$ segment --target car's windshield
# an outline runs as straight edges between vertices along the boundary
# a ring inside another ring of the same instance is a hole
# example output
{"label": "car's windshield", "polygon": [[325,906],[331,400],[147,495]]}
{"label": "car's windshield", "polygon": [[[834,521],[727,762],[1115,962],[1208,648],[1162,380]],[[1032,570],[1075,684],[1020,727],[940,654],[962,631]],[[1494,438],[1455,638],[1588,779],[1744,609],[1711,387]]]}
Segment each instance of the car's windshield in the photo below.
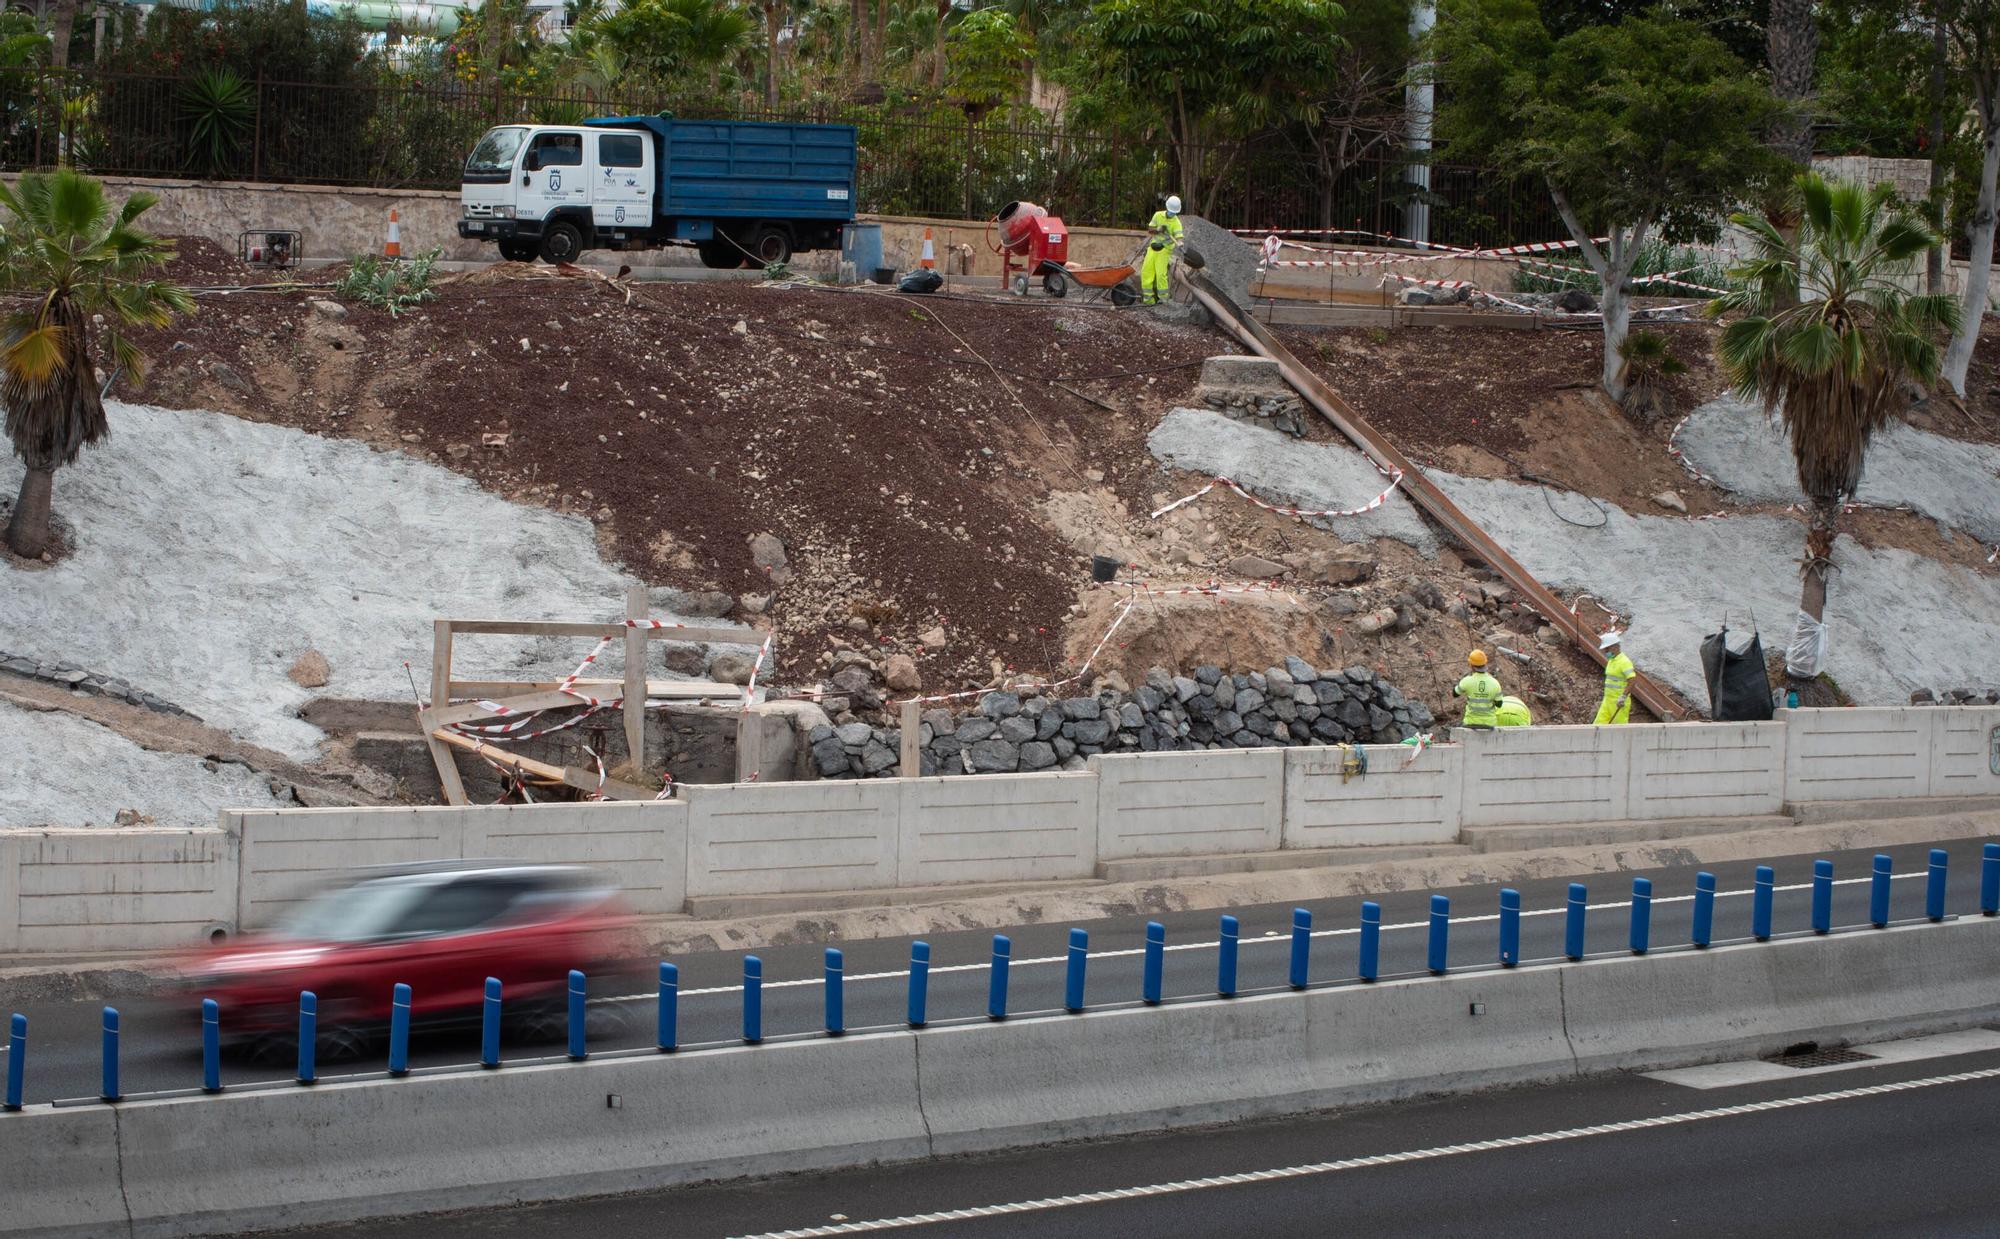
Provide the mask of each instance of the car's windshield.
{"label": "car's windshield", "polygon": [[403,878],[368,881],[320,893],[295,909],[276,930],[281,937],[310,941],[355,942],[380,937],[389,932],[411,907],[427,896],[435,881]]}
{"label": "car's windshield", "polygon": [[516,156],[527,132],[523,126],[493,128],[484,135],[466,161],[465,172],[469,175],[510,174]]}

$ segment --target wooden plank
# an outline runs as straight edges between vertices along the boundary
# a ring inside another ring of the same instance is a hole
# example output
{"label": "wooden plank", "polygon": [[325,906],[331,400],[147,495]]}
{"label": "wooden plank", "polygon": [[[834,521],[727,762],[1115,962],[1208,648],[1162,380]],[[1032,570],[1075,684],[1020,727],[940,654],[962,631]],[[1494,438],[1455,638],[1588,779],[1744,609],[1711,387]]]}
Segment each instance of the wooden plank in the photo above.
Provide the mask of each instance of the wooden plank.
{"label": "wooden plank", "polygon": [[[565,693],[550,691],[497,700],[497,704],[504,705],[516,713],[557,707],[572,706],[580,704],[575,696]],[[498,715],[475,702],[432,711],[432,727],[445,727],[452,724],[472,720],[492,721],[505,716]]]}
{"label": "wooden plank", "polygon": [[[483,634],[617,638],[631,631],[623,623],[548,621],[449,619],[438,622],[450,625],[452,631],[458,634]],[[639,629],[646,640],[673,640],[701,643],[757,645],[762,636],[751,629],[698,626],[670,626]]]}
{"label": "wooden plank", "polygon": [[[644,751],[646,692],[645,662],[647,647],[645,630],[629,626],[624,632],[623,703],[624,734],[631,771],[637,772],[643,768],[645,757]],[[626,619],[641,622],[648,618],[648,604],[645,586],[628,586],[626,600]]]}
{"label": "wooden plank", "polygon": [[[741,686],[706,681],[649,680],[646,687],[648,698],[713,699],[731,704],[740,704]],[[520,682],[512,681],[452,681],[450,688],[454,698],[501,698],[554,691],[561,681]],[[622,681],[603,679],[581,679],[574,682],[574,687],[580,691],[600,698],[618,694],[594,690],[622,689]]]}
{"label": "wooden plank", "polygon": [[900,752],[899,777],[912,778],[921,776],[920,705],[917,701],[909,700],[900,704]]}
{"label": "wooden plank", "polygon": [[[560,782],[587,793],[599,792],[598,776],[595,771],[586,771],[577,767],[559,767],[515,754],[448,731],[436,730],[428,733],[433,741],[478,754],[496,763],[538,778]],[[606,799],[637,801],[651,801],[656,793],[607,777],[601,790]]]}
{"label": "wooden plank", "polygon": [[763,717],[743,709],[738,713],[735,781],[740,784],[760,780],[764,754],[764,740]]}
{"label": "wooden plank", "polygon": [[[450,675],[453,650],[453,636],[449,621],[438,620],[434,624],[431,711],[450,707]],[[441,785],[447,804],[463,806],[470,803],[453,755],[430,734],[438,724],[422,721],[428,711],[420,711],[420,725],[426,734],[428,747],[439,775]]]}

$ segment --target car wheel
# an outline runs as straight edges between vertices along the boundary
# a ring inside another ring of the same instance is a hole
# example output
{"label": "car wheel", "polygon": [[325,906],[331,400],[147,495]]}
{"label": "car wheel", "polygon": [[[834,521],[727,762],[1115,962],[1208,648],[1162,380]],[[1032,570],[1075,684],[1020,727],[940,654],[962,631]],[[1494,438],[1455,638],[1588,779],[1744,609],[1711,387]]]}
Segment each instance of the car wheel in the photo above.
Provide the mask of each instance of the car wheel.
{"label": "car wheel", "polygon": [[513,1036],[524,1044],[542,1045],[565,1041],[567,1037],[567,1008],[565,999],[545,999],[526,1004],[511,1020]]}
{"label": "car wheel", "polygon": [[697,242],[696,249],[703,266],[712,269],[732,269],[741,267],[746,259],[743,250],[727,237],[718,234],[714,239]]}
{"label": "car wheel", "polygon": [[767,226],[754,233],[748,247],[754,256],[754,265],[769,266],[788,262],[793,254],[793,245],[789,234],[783,229]]}
{"label": "car wheel", "polygon": [[323,1062],[350,1062],[365,1057],[372,1047],[374,1039],[365,1029],[351,1024],[338,1024],[320,1028],[317,1035],[316,1056]]}
{"label": "car wheel", "polygon": [[563,220],[547,226],[540,244],[540,254],[543,260],[551,264],[565,264],[575,262],[584,249],[581,230],[574,224]]}

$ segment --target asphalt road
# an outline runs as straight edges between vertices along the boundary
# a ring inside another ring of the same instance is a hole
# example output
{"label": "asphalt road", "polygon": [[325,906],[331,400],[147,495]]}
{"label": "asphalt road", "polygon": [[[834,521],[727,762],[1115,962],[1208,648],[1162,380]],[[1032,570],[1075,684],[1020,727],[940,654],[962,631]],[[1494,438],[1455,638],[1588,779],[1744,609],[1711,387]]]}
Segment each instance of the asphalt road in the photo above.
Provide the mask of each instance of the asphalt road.
{"label": "asphalt road", "polygon": [[464,1239],[588,1233],[599,1239],[708,1239],[892,1232],[956,1239],[1032,1235],[1040,1239],[1153,1239],[1157,1237],[1528,1235],[1880,1235],[1991,1236],[2000,1205],[1991,1169],[2000,1152],[2000,1052],[1990,1050],[1872,1067],[1815,1069],[1778,1081],[1699,1090],[1633,1074],[1287,1119],[949,1160],[568,1202],[314,1228],[307,1234],[385,1239]]}
{"label": "asphalt road", "polygon": [[[96,1097],[99,1088],[101,1003],[30,1003],[25,1099],[30,1102]],[[144,999],[121,1004],[121,1087],[126,1096],[194,1087],[200,1083],[198,1024],[187,1000]],[[741,952],[680,957],[680,1042],[686,1049],[741,1037]],[[1702,866],[1718,877],[1714,941],[1748,936],[1754,867],[1767,862],[1777,869],[1774,927],[1780,934],[1808,929],[1811,856]],[[848,1028],[900,1024],[904,1018],[910,941],[894,938],[844,944]],[[823,1026],[822,947],[800,946],[764,950],[764,1038],[815,1035]],[[934,934],[928,1014],[932,1023],[985,1017],[991,933]],[[1055,1015],[1063,1004],[1067,925],[1036,925],[1013,930],[1009,1018]],[[1137,1002],[1146,917],[1091,921],[1086,1002],[1093,1007]],[[1165,992],[1169,1000],[1214,994],[1218,913],[1202,912],[1160,917],[1166,927]],[[1292,904],[1240,908],[1239,994],[1286,985]],[[647,983],[600,977],[593,985],[593,1051],[653,1045],[653,996]],[[1430,890],[1377,895],[1383,911],[1380,970],[1382,977],[1422,972],[1426,965]],[[1314,917],[1311,974],[1314,984],[1349,983],[1355,975],[1360,897],[1307,902]],[[1492,966],[1497,956],[1497,886],[1440,890],[1452,900],[1450,967]],[[1561,956],[1568,876],[1513,884],[1523,894],[1522,956],[1527,963]],[[1651,937],[1654,950],[1679,948],[1689,939],[1695,866],[1646,872],[1654,884]],[[1627,951],[1631,874],[1580,877],[1592,887],[1587,942],[1590,953]],[[1867,922],[1871,850],[1835,853],[1834,926],[1855,927]],[[1922,916],[1928,844],[1890,848],[1895,861],[1892,918]],[[1959,839],[1938,844],[1952,854],[1947,911],[1973,914],[1978,895],[1980,843]],[[477,1032],[469,1030],[421,1035],[411,1049],[413,1067],[469,1064],[477,1057]],[[287,1066],[226,1059],[225,1085],[288,1079]],[[379,1058],[344,1065],[321,1063],[321,1077],[380,1070]],[[505,1057],[537,1057],[559,1051],[559,1045],[508,1045]]]}

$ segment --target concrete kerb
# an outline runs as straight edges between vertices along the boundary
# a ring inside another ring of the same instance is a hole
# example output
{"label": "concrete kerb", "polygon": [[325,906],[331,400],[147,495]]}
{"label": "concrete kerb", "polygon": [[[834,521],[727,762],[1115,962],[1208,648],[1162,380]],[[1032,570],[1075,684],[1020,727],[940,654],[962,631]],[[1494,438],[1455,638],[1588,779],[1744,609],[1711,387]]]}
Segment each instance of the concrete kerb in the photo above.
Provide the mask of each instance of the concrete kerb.
{"label": "concrete kerb", "polygon": [[1418,1095],[1568,1078],[1598,1070],[1686,1065],[1777,1050],[1793,1042],[1964,1028],[2000,1015],[2000,920],[1975,917],[1946,922],[1562,964],[1135,1009],[690,1053],[672,1058],[649,1055],[252,1093],[60,1110],[38,1105],[0,1122],[0,1163],[29,1175],[0,1218],[3,1233],[176,1235],[573,1196],[802,1169],[848,1166],[1321,1109]]}

